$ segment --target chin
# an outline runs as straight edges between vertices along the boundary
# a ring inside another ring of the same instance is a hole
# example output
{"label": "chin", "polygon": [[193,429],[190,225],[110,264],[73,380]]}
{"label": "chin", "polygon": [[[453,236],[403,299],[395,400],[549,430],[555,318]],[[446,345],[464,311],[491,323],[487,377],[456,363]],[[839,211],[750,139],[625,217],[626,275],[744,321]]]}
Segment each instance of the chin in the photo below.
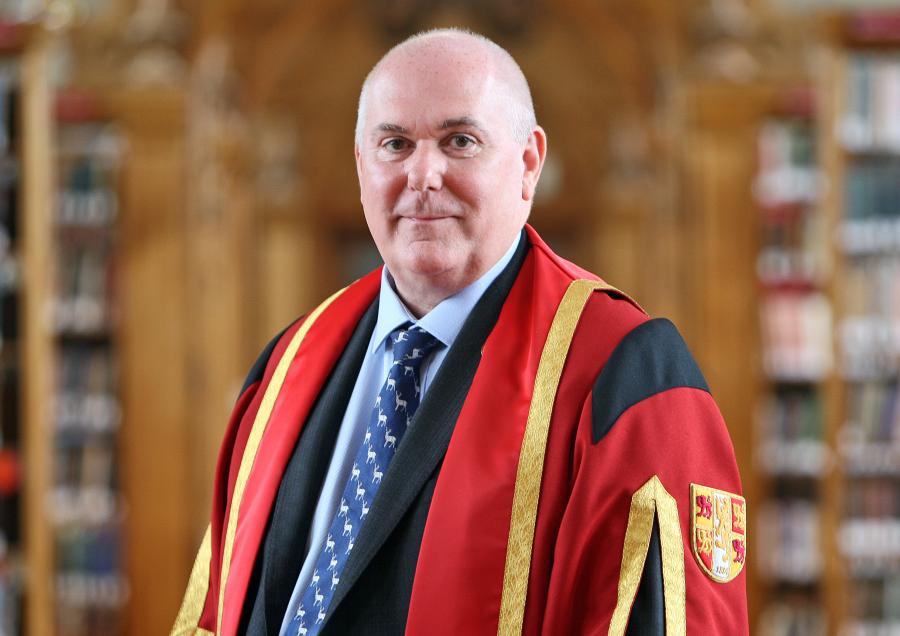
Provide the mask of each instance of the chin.
{"label": "chin", "polygon": [[447,254],[440,250],[421,250],[405,256],[399,263],[406,273],[420,276],[441,277],[458,269],[461,263],[458,258],[454,258],[452,254]]}

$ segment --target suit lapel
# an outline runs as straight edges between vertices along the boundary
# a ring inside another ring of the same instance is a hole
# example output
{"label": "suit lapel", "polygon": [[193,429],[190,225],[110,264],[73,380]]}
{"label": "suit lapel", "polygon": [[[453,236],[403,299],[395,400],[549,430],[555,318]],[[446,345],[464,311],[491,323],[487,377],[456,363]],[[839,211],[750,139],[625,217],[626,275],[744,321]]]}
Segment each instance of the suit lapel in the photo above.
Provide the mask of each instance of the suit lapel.
{"label": "suit lapel", "polygon": [[512,260],[485,292],[465,322],[421,404],[385,475],[366,522],[362,528],[343,572],[328,611],[329,619],[409,508],[446,453],[455,424],[480,361],[482,346],[493,327],[527,253],[528,244],[524,232]]}
{"label": "suit lapel", "polygon": [[[377,317],[378,297],[362,317],[312,411],[283,476],[265,542],[261,593],[264,599],[266,634],[278,634],[287,604],[302,566],[301,556],[305,554],[310,526],[326,471],[330,462],[337,434],[366,350]],[[254,616],[253,624],[258,625],[259,616]],[[255,607],[253,613],[257,614],[262,607]]]}

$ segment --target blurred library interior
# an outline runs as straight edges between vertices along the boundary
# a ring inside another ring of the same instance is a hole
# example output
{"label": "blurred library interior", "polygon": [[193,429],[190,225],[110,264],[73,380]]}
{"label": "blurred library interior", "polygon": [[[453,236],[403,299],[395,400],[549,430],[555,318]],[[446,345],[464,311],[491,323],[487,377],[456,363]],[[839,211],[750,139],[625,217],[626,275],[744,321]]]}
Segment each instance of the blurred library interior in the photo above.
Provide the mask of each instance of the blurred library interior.
{"label": "blurred library interior", "polygon": [[732,433],[749,509],[748,593],[752,635],[900,634],[900,3],[894,0],[309,0],[1,0],[0,5],[0,635],[162,634],[171,627],[208,517],[217,448],[245,373],[268,339],[335,289],[380,264],[361,214],[352,150],[357,93],[368,70],[390,46],[420,29],[458,25],[484,33],[511,51],[528,76],[550,151],[530,221],[559,253],[596,272],[637,299],[651,314],[674,320],[697,358]]}

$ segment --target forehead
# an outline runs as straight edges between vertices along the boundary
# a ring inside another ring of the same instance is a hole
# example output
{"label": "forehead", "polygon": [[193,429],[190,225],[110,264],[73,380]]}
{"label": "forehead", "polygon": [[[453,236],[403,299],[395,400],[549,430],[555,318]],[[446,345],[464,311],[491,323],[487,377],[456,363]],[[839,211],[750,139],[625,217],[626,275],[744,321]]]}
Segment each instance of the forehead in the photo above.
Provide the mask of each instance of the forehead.
{"label": "forehead", "polygon": [[497,80],[490,65],[478,56],[463,58],[422,55],[417,57],[407,56],[387,62],[372,78],[366,95],[365,126],[367,132],[386,123],[407,127],[418,124],[433,125],[446,120],[467,117],[489,124],[504,118],[506,103],[501,85]]}

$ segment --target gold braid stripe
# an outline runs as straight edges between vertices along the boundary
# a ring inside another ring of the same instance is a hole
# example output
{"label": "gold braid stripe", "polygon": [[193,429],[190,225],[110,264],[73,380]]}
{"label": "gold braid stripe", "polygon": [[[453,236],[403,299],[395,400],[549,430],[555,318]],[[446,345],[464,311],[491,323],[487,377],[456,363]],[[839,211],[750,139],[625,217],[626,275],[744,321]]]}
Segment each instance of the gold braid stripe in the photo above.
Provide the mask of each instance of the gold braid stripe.
{"label": "gold braid stripe", "polygon": [[198,626],[209,587],[209,575],[211,552],[211,543],[210,528],[208,525],[198,552],[191,572],[187,589],[170,636],[186,636],[207,633],[206,630],[201,630]]}
{"label": "gold braid stripe", "polygon": [[683,636],[686,632],[684,551],[676,501],[664,488],[658,477],[654,475],[633,495],[627,523],[618,588],[617,604],[613,614],[608,632],[609,636],[620,636],[625,634],[633,603],[642,575],[651,537],[654,515],[658,518],[661,545],[666,631],[667,636]]}
{"label": "gold braid stripe", "polygon": [[536,519],[550,420],[561,375],[575,329],[588,298],[593,291],[600,289],[616,290],[602,281],[574,280],[567,288],[552,322],[539,362],[517,469],[505,566],[497,635],[506,636],[520,635],[522,631]]}
{"label": "gold braid stripe", "polygon": [[221,634],[224,603],[226,586],[229,574],[237,522],[245,488],[264,432],[289,368],[297,351],[309,330],[321,314],[344,290],[342,289],[324,301],[313,311],[296,332],[278,363],[261,402],[242,457],[232,497],[225,537],[219,593],[217,619],[217,633]]}

